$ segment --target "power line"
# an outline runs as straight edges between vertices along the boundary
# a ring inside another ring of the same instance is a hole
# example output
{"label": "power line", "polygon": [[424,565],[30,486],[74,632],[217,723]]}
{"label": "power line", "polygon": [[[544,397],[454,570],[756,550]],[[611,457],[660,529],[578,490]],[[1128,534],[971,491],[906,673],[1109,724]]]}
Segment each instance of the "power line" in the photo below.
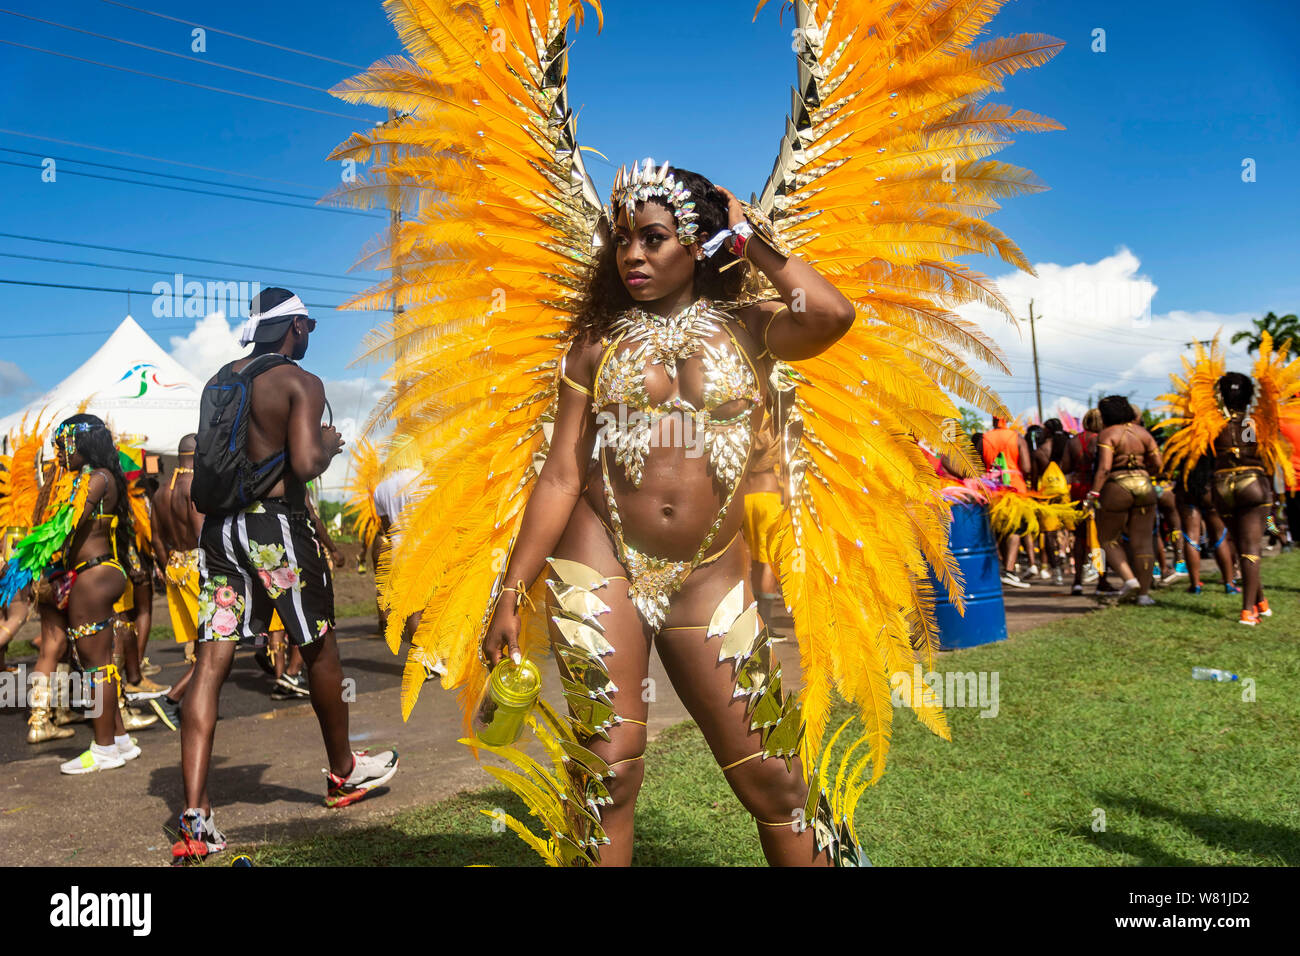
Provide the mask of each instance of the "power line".
{"label": "power line", "polygon": [[[61,338],[71,336],[106,336],[112,334],[113,330],[87,330],[83,331],[68,331],[37,333],[6,334],[0,335],[0,340],[27,339]],[[193,331],[193,326],[164,326],[155,328],[149,331],[156,332]]]}
{"label": "power line", "polygon": [[163,173],[63,156],[0,146],[0,151],[42,158],[47,158],[62,162],[68,162],[100,168],[143,175],[152,176],[231,189],[241,189],[249,191],[305,200],[315,202],[319,197],[269,189],[231,184],[191,177]]}
{"label": "power line", "polygon": [[[329,206],[313,205],[309,206],[277,200],[197,189],[160,183],[151,183],[77,170],[67,170],[72,175],[137,185],[229,199],[235,199],[311,211],[320,211],[357,216],[367,218],[385,218],[380,215],[357,210]],[[6,160],[0,160],[0,164],[30,170],[34,168],[28,164]]]}
{"label": "power line", "polygon": [[113,0],[101,0],[101,1],[136,12],[194,27],[198,27],[212,32],[279,50],[363,71],[365,67],[313,53],[304,51],[208,26],[165,14],[155,12]]}
{"label": "power line", "polygon": [[[137,267],[102,263],[80,260],[69,260],[51,257],[43,257],[12,253],[0,252],[0,257],[52,263],[94,267],[129,272],[153,272],[162,274],[161,268],[145,266]],[[306,286],[295,283],[296,289],[351,295],[356,293],[352,290]],[[232,281],[227,277],[187,273],[186,278],[202,279],[223,282]]]}
{"label": "power line", "polygon": [[329,89],[221,63],[213,60],[188,55],[72,26],[6,9],[0,7],[0,13],[52,26],[61,29],[173,57],[262,79],[265,79],[329,95]]}
{"label": "power line", "polygon": [[[122,295],[138,295],[150,298],[156,294],[151,291],[146,291],[123,288],[114,288],[19,280],[0,278],[0,283],[5,284],[82,291],[106,292]],[[303,303],[309,307],[331,310],[340,310],[341,306],[337,304]],[[369,312],[378,310],[353,309],[348,312]]]}
{"label": "power line", "polygon": [[67,240],[61,240],[0,232],[0,238],[5,238],[49,244],[78,247],[118,253],[196,262],[214,265],[219,265],[317,277],[370,283],[375,280],[366,277],[324,273],[284,267],[267,267],[263,265],[195,257],[172,253],[159,253]]}
{"label": "power line", "polygon": [[70,146],[77,148],[142,159],[154,162],[268,182],[310,189],[318,188],[311,184],[283,180],[236,171],[218,168],[109,148],[0,128],[0,134],[4,134]]}
{"label": "power line", "polygon": [[353,116],[235,91],[107,63],[3,39],[0,40],[3,44],[115,70],[209,91],[332,117],[341,118],[357,124],[367,125],[369,121]]}

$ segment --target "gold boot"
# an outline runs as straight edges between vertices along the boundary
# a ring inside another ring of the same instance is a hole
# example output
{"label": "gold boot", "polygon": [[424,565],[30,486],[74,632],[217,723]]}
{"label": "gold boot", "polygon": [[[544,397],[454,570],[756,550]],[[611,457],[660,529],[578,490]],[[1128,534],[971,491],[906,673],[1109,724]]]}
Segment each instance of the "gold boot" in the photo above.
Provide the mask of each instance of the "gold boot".
{"label": "gold boot", "polygon": [[150,727],[157,723],[159,718],[155,715],[147,715],[131,706],[127,705],[122,707],[122,718],[125,731],[135,731]]}
{"label": "gold boot", "polygon": [[[117,682],[117,700],[125,730],[130,731],[145,729],[153,725],[158,721],[158,717],[151,714],[147,715],[129,704],[125,696],[124,687],[126,686],[124,677],[120,676]],[[119,675],[121,674],[119,664]]]}
{"label": "gold boot", "polygon": [[142,676],[147,678],[152,677],[161,672],[162,666],[155,664],[150,661],[149,657],[145,656],[140,663],[140,667]]}
{"label": "gold boot", "polygon": [[56,677],[54,686],[51,691],[51,704],[53,708],[53,723],[61,728],[71,723],[85,722],[85,715],[80,711],[71,708],[71,666],[66,663],[59,663],[56,668]]}
{"label": "gold boot", "polygon": [[27,743],[34,744],[70,737],[76,732],[71,729],[56,726],[51,719],[49,703],[50,699],[49,678],[45,675],[38,674],[33,677],[30,694],[31,712],[28,723]]}

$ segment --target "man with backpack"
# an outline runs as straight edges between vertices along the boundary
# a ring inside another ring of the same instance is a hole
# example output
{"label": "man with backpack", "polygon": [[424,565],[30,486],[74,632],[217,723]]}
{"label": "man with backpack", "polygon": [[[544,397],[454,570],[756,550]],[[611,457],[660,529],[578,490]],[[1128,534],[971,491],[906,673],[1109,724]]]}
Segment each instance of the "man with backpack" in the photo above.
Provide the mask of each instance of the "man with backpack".
{"label": "man with backpack", "polygon": [[273,612],[279,615],[291,643],[299,648],[306,663],[312,704],[321,728],[329,764],[326,806],[341,807],[355,802],[393,777],[399,760],[395,751],[353,753],[350,748],[340,660],[334,633],[334,599],[329,557],[312,527],[306,504],[306,483],[322,475],[344,444],[335,427],[322,424],[326,403],[322,381],[299,367],[316,324],[299,298],[286,289],[269,288],[254,297],[240,343],[255,346],[251,355],[224,366],[203,390],[191,497],[205,517],[200,541],[204,566],[199,608],[199,643],[196,669],[183,703],[182,762],[185,803],[173,860],[192,860],[225,849],[226,840],[214,824],[207,786],[219,695],[241,639],[264,645]]}

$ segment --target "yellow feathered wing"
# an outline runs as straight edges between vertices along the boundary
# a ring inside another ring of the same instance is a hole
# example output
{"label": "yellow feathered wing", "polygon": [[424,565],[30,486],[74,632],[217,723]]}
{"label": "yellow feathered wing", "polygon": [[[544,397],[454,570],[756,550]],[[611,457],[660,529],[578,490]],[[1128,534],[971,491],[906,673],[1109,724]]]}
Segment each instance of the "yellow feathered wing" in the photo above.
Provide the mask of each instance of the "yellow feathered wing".
{"label": "yellow feathered wing", "polygon": [[0,498],[0,527],[30,530],[43,519],[37,514],[40,507],[43,481],[42,470],[45,446],[48,440],[51,424],[41,412],[30,424],[26,414],[9,436],[10,454],[3,459],[6,470],[4,474],[5,487]]}
{"label": "yellow feathered wing", "polygon": [[1214,442],[1227,422],[1219,401],[1216,384],[1225,372],[1224,354],[1217,333],[1207,350],[1199,341],[1195,346],[1194,359],[1182,356],[1183,374],[1170,373],[1171,391],[1157,398],[1165,403],[1163,411],[1168,415],[1160,427],[1175,430],[1164,446],[1164,470],[1169,474],[1181,474],[1184,481],[1203,456],[1212,452]]}
{"label": "yellow feathered wing", "polygon": [[1271,336],[1264,332],[1253,372],[1256,385],[1256,394],[1250,417],[1260,455],[1270,472],[1280,467],[1285,475],[1287,487],[1293,487],[1295,483],[1290,444],[1282,433],[1280,422],[1300,401],[1300,357],[1288,360],[1288,351],[1285,347],[1275,352]]}
{"label": "yellow feathered wing", "polygon": [[[1063,46],[1053,38],[1027,35],[970,46],[1002,2],[936,2],[932,0],[797,0],[798,86],[775,168],[757,204],[773,218],[778,236],[856,303],[860,319],[840,342],[815,359],[791,363],[781,400],[791,407],[784,438],[789,508],[776,556],[785,602],[792,607],[805,681],[806,768],[824,735],[832,687],[855,703],[865,727],[873,781],[884,771],[892,720],[890,675],[910,672],[917,650],[929,662],[936,641],[929,567],[959,607],[963,586],[946,543],[950,512],[916,441],[963,461],[969,459],[951,396],[1005,416],[1002,402],[980,382],[972,362],[1005,368],[994,344],[979,328],[954,313],[956,306],[974,301],[1010,312],[991,282],[954,261],[969,253],[995,255],[1027,271],[1030,264],[1006,236],[983,220],[1003,197],[1042,189],[1030,173],[986,158],[1009,143],[1009,133],[1061,129],[1053,120],[981,101],[1015,70],[1043,64]],[[946,739],[949,730],[937,702],[928,697],[916,711],[923,724]]]}
{"label": "yellow feathered wing", "polygon": [[[390,0],[384,5],[407,50],[407,56],[387,58],[334,90],[341,99],[399,110],[401,119],[348,139],[331,158],[373,162],[370,180],[348,185],[335,198],[360,205],[399,203],[405,216],[398,232],[381,240],[374,254],[391,270],[391,278],[349,304],[356,308],[402,308],[392,325],[380,330],[374,347],[393,362],[387,376],[392,389],[381,413],[395,425],[394,440],[418,451],[422,482],[390,567],[390,644],[412,614],[423,612],[403,679],[403,713],[408,716],[425,678],[445,669],[444,686],[462,688],[466,703],[476,698],[486,674],[476,654],[546,443],[546,421],[553,412],[559,361],[601,206],[582,164],[566,96],[568,24],[583,20],[583,0],[440,0]],[[525,626],[525,646],[545,629],[539,614]]]}
{"label": "yellow feathered wing", "polygon": [[382,466],[379,450],[369,441],[362,439],[354,444],[351,478],[346,489],[348,500],[345,507],[353,522],[353,526],[361,544],[362,561],[371,553],[374,542],[380,531],[380,521],[374,504],[374,490],[382,479]]}

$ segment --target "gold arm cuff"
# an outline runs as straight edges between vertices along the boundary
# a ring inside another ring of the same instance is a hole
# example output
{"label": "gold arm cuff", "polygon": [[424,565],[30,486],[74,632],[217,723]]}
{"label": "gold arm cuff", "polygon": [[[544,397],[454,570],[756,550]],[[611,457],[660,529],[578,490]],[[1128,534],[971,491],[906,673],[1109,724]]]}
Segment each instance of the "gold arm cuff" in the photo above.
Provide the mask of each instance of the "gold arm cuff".
{"label": "gold arm cuff", "polygon": [[572,380],[562,373],[560,377],[563,383],[568,385],[572,388],[581,392],[590,398],[593,397],[592,391],[586,387]]}
{"label": "gold arm cuff", "polygon": [[764,327],[762,335],[763,352],[760,354],[759,358],[772,355],[770,347],[767,341],[768,334],[773,323],[782,313],[791,311],[789,306],[783,305],[782,308],[772,313]]}

